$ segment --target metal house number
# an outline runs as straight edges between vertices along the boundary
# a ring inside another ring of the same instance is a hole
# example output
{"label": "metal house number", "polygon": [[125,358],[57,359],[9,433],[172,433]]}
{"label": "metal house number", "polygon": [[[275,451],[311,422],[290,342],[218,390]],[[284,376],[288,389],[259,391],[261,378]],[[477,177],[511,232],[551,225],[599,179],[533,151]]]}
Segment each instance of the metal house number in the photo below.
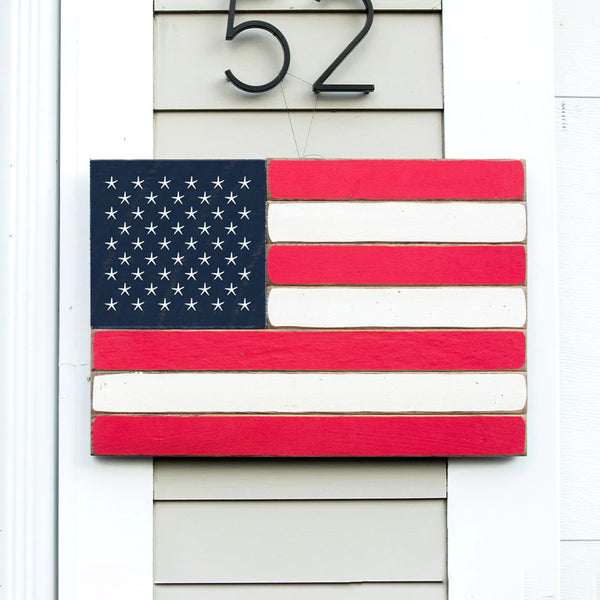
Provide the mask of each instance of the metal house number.
{"label": "metal house number", "polygon": [[[260,85],[253,85],[245,83],[235,76],[229,69],[225,71],[226,78],[240,89],[247,92],[258,93],[264,92],[273,88],[284,78],[288,70],[290,62],[290,50],[288,42],[282,32],[272,24],[262,20],[249,20],[234,26],[236,0],[230,0],[226,34],[226,40],[231,41],[240,33],[249,29],[260,29],[270,32],[279,42],[283,51],[283,64],[277,76],[267,83]],[[317,94],[323,92],[357,92],[368,93],[374,91],[374,84],[329,84],[325,82],[340,64],[345,59],[367,34],[373,24],[374,10],[371,0],[362,0],[366,13],[366,20],[362,29],[317,79],[313,84],[313,92]]]}

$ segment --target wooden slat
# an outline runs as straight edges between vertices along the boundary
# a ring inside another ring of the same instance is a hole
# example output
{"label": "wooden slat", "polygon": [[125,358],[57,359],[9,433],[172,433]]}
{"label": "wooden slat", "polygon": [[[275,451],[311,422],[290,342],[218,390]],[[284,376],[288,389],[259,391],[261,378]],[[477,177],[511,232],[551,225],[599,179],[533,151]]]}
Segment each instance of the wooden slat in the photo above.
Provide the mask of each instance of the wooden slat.
{"label": "wooden slat", "polygon": [[445,462],[437,460],[386,461],[338,459],[334,461],[318,459],[302,460],[253,459],[239,460],[202,461],[185,459],[156,459],[154,473],[154,500],[209,500],[226,499],[230,500],[273,499],[387,499],[446,498]]}
{"label": "wooden slat", "polygon": [[208,598],[216,600],[289,600],[447,600],[446,586],[442,583],[361,583],[359,584],[260,584],[246,585],[242,584],[228,585],[155,585],[154,600],[197,600],[201,598]]}
{"label": "wooden slat", "polygon": [[272,242],[433,242],[488,243],[524,241],[526,233],[526,218],[525,207],[520,203],[438,202],[341,202],[288,202],[269,202],[267,219],[269,236]]}
{"label": "wooden slat", "polygon": [[[376,90],[373,94],[321,94],[317,97],[312,90],[312,84],[364,25],[365,15],[336,13],[275,14],[265,15],[249,13],[236,20],[265,19],[280,29],[288,39],[292,58],[289,71],[282,84],[265,93],[248,94],[227,81],[224,73],[228,68],[239,78],[250,84],[260,84],[271,80],[279,72],[283,53],[276,39],[267,32],[244,32],[232,41],[225,41],[226,14],[157,15],[155,29],[155,109],[201,110],[312,109],[439,109],[443,106],[441,56],[441,22],[439,14],[395,13],[378,15],[369,34],[327,81],[331,83],[373,83]],[[394,55],[394,65],[392,71],[381,56]]]}
{"label": "wooden slat", "polygon": [[443,581],[445,573],[445,500],[420,500],[332,501],[168,502],[155,503],[155,582],[190,583],[257,583],[399,581]]}
{"label": "wooden slat", "polygon": [[155,154],[157,158],[246,158],[250,156],[264,156],[294,157],[313,154],[345,158],[384,158],[392,155],[398,158],[410,158],[414,156],[437,158],[442,156],[442,128],[441,111],[396,112],[351,111],[317,112],[314,116],[311,112],[257,111],[249,119],[246,113],[222,111],[218,112],[155,112]]}
{"label": "wooden slat", "polygon": [[597,598],[600,569],[600,540],[586,541],[562,541],[560,545],[561,557],[561,600],[584,600]]}
{"label": "wooden slat", "polygon": [[339,328],[372,327],[395,327],[518,328],[524,326],[526,317],[526,303],[524,291],[520,288],[506,287],[466,287],[454,288],[442,287],[420,288],[276,287],[269,290],[267,303],[268,320],[273,327]]}
{"label": "wooden slat", "polygon": [[524,375],[512,373],[160,373],[116,373],[95,375],[93,382],[93,410],[101,412],[124,413],[375,413],[396,413],[515,412],[523,409],[526,401],[526,384]]}

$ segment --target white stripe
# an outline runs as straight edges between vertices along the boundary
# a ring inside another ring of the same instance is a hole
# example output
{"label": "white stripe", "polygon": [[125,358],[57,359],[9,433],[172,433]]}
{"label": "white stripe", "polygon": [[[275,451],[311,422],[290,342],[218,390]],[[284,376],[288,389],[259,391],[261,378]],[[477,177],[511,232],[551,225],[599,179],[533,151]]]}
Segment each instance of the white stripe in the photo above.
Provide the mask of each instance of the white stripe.
{"label": "white stripe", "polygon": [[516,203],[435,202],[270,202],[268,208],[268,232],[272,242],[460,242],[469,243],[520,242],[526,238],[526,215],[524,205]]}
{"label": "white stripe", "polygon": [[516,411],[523,409],[526,398],[525,376],[518,373],[184,373],[125,373],[96,375],[93,384],[93,406],[95,411],[118,412],[228,413],[235,412],[433,412],[483,412]]}
{"label": "white stripe", "polygon": [[524,291],[520,288],[495,287],[454,287],[410,288],[278,287],[270,289],[268,297],[268,317],[271,325],[275,327],[338,328],[371,327],[452,327],[467,328],[490,327],[523,327],[526,319],[526,303]]}

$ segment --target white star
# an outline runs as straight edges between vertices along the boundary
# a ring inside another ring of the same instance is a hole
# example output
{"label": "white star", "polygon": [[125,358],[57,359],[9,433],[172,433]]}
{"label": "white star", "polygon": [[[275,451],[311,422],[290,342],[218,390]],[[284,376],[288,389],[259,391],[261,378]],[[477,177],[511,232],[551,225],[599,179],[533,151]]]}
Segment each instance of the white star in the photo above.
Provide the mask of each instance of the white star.
{"label": "white star", "polygon": [[245,279],[249,281],[249,276],[251,272],[252,271],[248,271],[244,266],[244,268],[243,272],[240,272],[237,274],[241,276],[241,280],[243,280]]}
{"label": "white star", "polygon": [[251,301],[247,301],[246,298],[244,298],[242,303],[238,303],[239,306],[241,306],[241,309],[239,310],[248,310],[249,312],[249,304],[251,304]]}
{"label": "white star", "polygon": [[190,301],[187,303],[185,303],[185,306],[187,306],[187,311],[192,310],[196,311],[195,304],[196,306],[197,302],[193,301],[193,298],[190,298]]}
{"label": "white star", "polygon": [[111,266],[111,268],[109,272],[105,272],[106,277],[107,275],[107,280],[111,280],[111,279],[116,281],[116,274],[119,272],[114,270]]}
{"label": "white star", "polygon": [[221,210],[218,206],[216,211],[211,211],[211,215],[212,213],[214,215],[213,219],[214,219],[218,218],[222,220],[222,215],[224,211]]}
{"label": "white star", "polygon": [[191,279],[195,280],[196,279],[195,275],[199,272],[193,270],[193,268],[190,268],[190,271],[185,273],[186,277],[187,275],[188,280]]}
{"label": "white star", "polygon": [[163,206],[163,210],[158,212],[161,216],[161,220],[164,218],[170,219],[168,215],[169,215],[171,211],[167,211],[165,206],[164,208]]}
{"label": "white star", "polygon": [[155,200],[158,196],[153,194],[153,192],[151,192],[150,195],[144,198],[148,200],[148,204],[152,203],[155,204],[156,204]]}
{"label": "white star", "polygon": [[107,220],[111,218],[112,218],[115,220],[116,220],[116,216],[115,216],[118,211],[114,210],[115,209],[111,206],[110,210],[109,211],[105,211],[105,214],[108,215],[107,218]]}
{"label": "white star", "polygon": [[121,292],[121,296],[122,295],[124,294],[129,295],[129,291],[131,288],[131,286],[127,286],[127,285],[125,282],[122,287],[117,289]]}
{"label": "white star", "polygon": [[175,201],[174,204],[180,203],[178,204],[183,204],[182,200],[184,197],[184,195],[181,195],[180,192],[177,192],[176,196],[170,197]]}
{"label": "white star", "polygon": [[124,203],[130,204],[129,203],[129,198],[131,198],[131,195],[127,195],[125,191],[123,194],[123,195],[117,198],[121,200],[121,204]]}
{"label": "white star", "polygon": [[191,237],[189,238],[191,239],[187,242],[185,242],[185,246],[186,245],[188,250],[191,249],[196,250],[196,246],[198,242],[196,241]]}
{"label": "white star", "polygon": [[218,297],[215,303],[211,303],[215,308],[212,310],[214,311],[218,310],[217,309],[222,311],[222,305],[225,303],[221,301],[220,300]]}
{"label": "white star", "polygon": [[164,310],[170,311],[169,306],[171,302],[167,302],[165,297],[163,300],[159,305],[161,307],[161,311]]}
{"label": "white star", "polygon": [[203,226],[197,228],[201,231],[201,234],[209,234],[209,232],[208,230],[210,229],[211,225],[207,225],[205,221],[203,224]]}
{"label": "white star", "polygon": [[108,189],[112,188],[116,190],[116,182],[117,184],[118,180],[116,180],[111,176],[109,181],[106,181],[103,183],[107,184],[107,189]]}
{"label": "white star", "polygon": [[244,249],[248,250],[249,248],[250,241],[245,238],[247,237],[244,237],[243,241],[237,243],[241,246],[240,250]]}
{"label": "white star", "polygon": [[218,279],[222,281],[222,276],[224,272],[223,270],[222,272],[218,266],[216,271],[211,273],[214,277],[215,280]]}
{"label": "white star", "polygon": [[199,199],[201,199],[201,204],[205,203],[209,204],[209,203],[208,199],[212,196],[207,194],[205,190],[202,196],[198,196]]}
{"label": "white star", "polygon": [[224,242],[220,240],[220,239],[218,236],[216,241],[211,243],[215,248],[216,251],[217,247],[220,251],[221,250],[223,249],[222,246]]}
{"label": "white star", "polygon": [[161,247],[161,249],[169,249],[169,246],[171,242],[170,240],[168,241],[167,242],[166,237],[164,237],[162,242],[158,242]]}
{"label": "white star", "polygon": [[140,271],[140,268],[138,267],[135,272],[130,273],[134,276],[134,280],[138,279],[143,280],[142,274],[143,276],[144,271]]}
{"label": "white star", "polygon": [[114,310],[116,313],[116,304],[118,304],[118,302],[113,300],[112,296],[110,299],[110,302],[104,304],[107,306],[107,311],[112,310]]}
{"label": "white star", "polygon": [[142,248],[144,241],[140,241],[140,239],[138,236],[135,242],[132,242],[133,247],[134,245],[134,250],[138,249],[142,249]]}
{"label": "white star", "polygon": [[163,271],[158,273],[161,277],[161,281],[162,280],[166,278],[168,281],[171,271],[167,271],[165,266],[165,268],[163,268]]}
{"label": "white star", "polygon": [[252,180],[248,180],[244,175],[244,177],[242,181],[238,181],[239,184],[241,184],[241,189],[245,189],[243,188],[249,189],[249,184],[251,181]]}
{"label": "white star", "polygon": [[209,260],[211,257],[212,256],[207,256],[206,252],[204,252],[203,256],[197,258],[201,261],[201,265],[204,264],[209,264]]}
{"label": "white star", "polygon": [[142,304],[143,306],[144,302],[142,301],[140,301],[139,296],[136,301],[136,302],[130,304],[133,306],[134,306],[134,311],[139,309],[139,310],[143,312]]}
{"label": "white star", "polygon": [[188,212],[187,210],[185,213],[186,214],[188,219],[193,218],[195,221],[196,217],[197,216],[195,216],[198,211],[193,209],[191,206]]}
{"label": "white star", "polygon": [[111,237],[110,240],[110,241],[105,242],[105,245],[107,245],[107,250],[116,250],[116,245],[118,242]]}
{"label": "white star", "polygon": [[145,257],[145,259],[147,262],[147,264],[151,264],[156,265],[156,259],[159,257],[155,256],[151,251],[151,253],[149,256]]}
{"label": "white star", "polygon": [[232,282],[231,284],[230,282],[230,286],[224,289],[228,290],[227,291],[227,295],[233,294],[234,296],[236,295],[235,290],[236,290],[238,286],[233,286]]}
{"label": "white star", "polygon": [[194,179],[193,178],[191,175],[189,180],[185,182],[189,190],[191,188],[196,189],[195,184],[196,184],[198,180]]}
{"label": "white star", "polygon": [[236,235],[236,230],[238,226],[232,224],[234,223],[230,222],[230,225],[226,227],[227,233],[228,236],[231,233],[235,235]]}
{"label": "white star", "polygon": [[125,234],[129,235],[129,230],[131,226],[128,226],[125,221],[123,224],[124,225],[117,228],[121,230],[121,235]]}
{"label": "white star", "polygon": [[229,257],[225,257],[225,261],[226,260],[228,265],[230,264],[234,264],[235,266],[237,257],[236,255],[235,257],[231,251]]}
{"label": "white star", "polygon": [[241,219],[245,218],[248,220],[250,220],[248,215],[252,211],[248,210],[244,205],[243,211],[238,211],[238,215],[239,213],[241,215]]}
{"label": "white star", "polygon": [[119,259],[121,261],[121,265],[125,264],[129,265],[129,260],[131,257],[131,255],[128,256],[125,251],[122,257],[118,257],[118,261]]}
{"label": "white star", "polygon": [[214,184],[214,189],[218,188],[223,190],[222,185],[224,182],[224,180],[221,180],[219,175],[215,181],[211,181],[212,184]]}
{"label": "white star", "polygon": [[145,289],[148,293],[147,295],[153,294],[151,295],[156,295],[155,290],[158,288],[152,282],[149,287],[145,288]]}
{"label": "white star", "polygon": [[176,264],[182,265],[184,257],[184,255],[180,255],[180,254],[178,251],[177,256],[171,258],[174,261],[174,265],[178,265]]}
{"label": "white star", "polygon": [[130,213],[134,215],[134,220],[137,218],[143,219],[142,215],[144,211],[138,207],[137,206],[136,211],[132,211],[132,213]]}
{"label": "white star", "polygon": [[161,189],[165,188],[169,189],[169,184],[171,181],[172,180],[167,180],[165,175],[162,181],[157,182],[161,185]]}
{"label": "white star", "polygon": [[201,295],[204,295],[206,292],[206,295],[210,295],[209,294],[208,290],[212,287],[207,285],[205,281],[202,288],[197,288],[201,291]]}
{"label": "white star", "polygon": [[174,292],[174,295],[180,294],[179,295],[183,296],[182,291],[184,288],[184,286],[181,286],[178,282],[176,286],[177,287],[171,288]]}
{"label": "white star", "polygon": [[177,221],[177,225],[173,227],[170,228],[174,230],[174,234],[181,234],[182,236],[182,231],[184,227],[185,226],[180,225],[179,221],[178,223]]}
{"label": "white star", "polygon": [[229,196],[225,196],[225,197],[228,201],[227,204],[233,203],[234,205],[236,204],[235,199],[236,197],[237,199],[237,195],[234,195],[233,192],[230,192]]}
{"label": "white star", "polygon": [[148,234],[151,234],[156,235],[155,229],[156,231],[157,226],[153,225],[153,222],[151,222],[150,225],[145,227],[146,231],[147,229]]}
{"label": "white star", "polygon": [[136,180],[131,182],[133,185],[134,183],[134,189],[140,188],[138,189],[143,189],[142,184],[144,181],[145,180],[140,180],[140,178],[138,175]]}

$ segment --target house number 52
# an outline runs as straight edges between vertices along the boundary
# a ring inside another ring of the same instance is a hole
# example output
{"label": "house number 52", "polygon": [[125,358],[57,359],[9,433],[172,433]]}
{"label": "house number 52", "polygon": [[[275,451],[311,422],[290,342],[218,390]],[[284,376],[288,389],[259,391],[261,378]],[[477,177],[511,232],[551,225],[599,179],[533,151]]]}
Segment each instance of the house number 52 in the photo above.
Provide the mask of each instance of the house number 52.
{"label": "house number 52", "polygon": [[[260,85],[253,85],[245,83],[235,76],[229,69],[225,71],[226,78],[240,89],[251,93],[261,93],[273,88],[284,78],[288,70],[290,61],[290,51],[288,42],[282,32],[272,24],[262,20],[249,20],[234,26],[236,0],[230,0],[226,34],[226,40],[231,41],[239,34],[250,29],[260,29],[270,32],[279,42],[283,51],[283,64],[277,76],[267,83]],[[362,29],[329,66],[322,73],[313,84],[313,93],[330,92],[357,92],[368,93],[374,91],[374,84],[330,84],[324,83],[340,64],[352,51],[366,35],[372,26],[374,11],[371,0],[362,0],[366,13],[366,21]]]}

